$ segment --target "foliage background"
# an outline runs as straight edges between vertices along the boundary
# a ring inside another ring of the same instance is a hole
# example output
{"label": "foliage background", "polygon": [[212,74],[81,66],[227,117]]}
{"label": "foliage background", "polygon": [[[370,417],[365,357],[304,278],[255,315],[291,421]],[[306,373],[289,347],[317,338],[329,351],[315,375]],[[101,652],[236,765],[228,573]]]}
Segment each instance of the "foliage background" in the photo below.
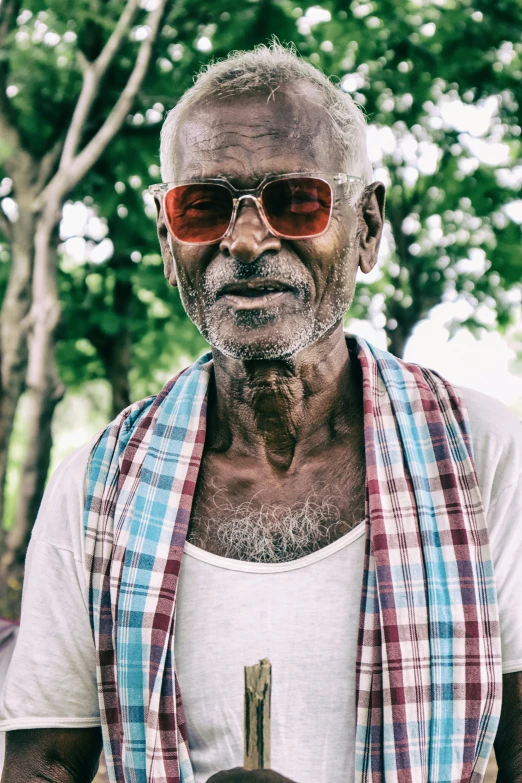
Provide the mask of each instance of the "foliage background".
{"label": "foliage background", "polygon": [[[379,266],[370,279],[361,280],[348,320],[355,329],[385,341],[394,352],[403,356],[412,333],[436,313],[450,338],[468,328],[477,340],[486,331],[499,331],[516,356],[520,349],[522,165],[519,109],[522,97],[522,7],[517,0],[334,0],[320,4],[295,0],[200,0],[169,0],[147,73],[120,132],[67,196],[55,238],[60,315],[53,338],[59,377],[67,390],[54,415],[51,468],[72,448],[84,442],[131,400],[158,390],[168,377],[203,351],[206,345],[183,313],[177,293],[164,282],[155,234],[154,209],[145,186],[159,180],[158,138],[162,119],[204,64],[235,49],[249,48],[277,36],[336,80],[366,110],[374,172],[388,187],[387,234]],[[64,136],[82,85],[82,57],[92,62],[114,28],[125,4],[122,0],[82,0],[73,5],[62,0],[13,2],[17,10],[0,59],[5,96],[0,107],[15,126],[32,161],[40,161]],[[82,134],[85,143],[93,136],[124,87],[139,42],[147,35],[145,14],[157,5],[156,0],[144,0],[99,88]],[[5,290],[14,262],[9,230],[22,218],[24,193],[16,191],[13,176],[8,175],[9,145],[0,137],[0,296]],[[7,491],[2,523],[4,532],[14,528],[27,457],[27,394],[20,399],[8,452]],[[13,577],[12,588],[19,597],[21,578]],[[513,373],[521,370],[514,358]]]}

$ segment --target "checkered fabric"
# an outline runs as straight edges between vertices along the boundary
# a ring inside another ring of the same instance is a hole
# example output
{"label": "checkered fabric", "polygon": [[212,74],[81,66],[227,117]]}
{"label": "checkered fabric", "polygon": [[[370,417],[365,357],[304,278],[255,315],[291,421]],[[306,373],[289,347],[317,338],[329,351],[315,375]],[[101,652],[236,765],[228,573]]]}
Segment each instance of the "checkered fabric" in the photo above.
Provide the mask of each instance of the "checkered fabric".
{"label": "checkered fabric", "polygon": [[[367,471],[367,544],[362,592],[357,667],[356,783],[481,783],[500,717],[501,658],[495,587],[484,514],[472,459],[470,435],[464,408],[456,391],[435,373],[401,361],[358,338],[348,340],[362,367]],[[101,719],[110,783],[194,783],[185,723],[173,656],[176,587],[205,436],[207,393],[212,366],[209,353],[166,385],[160,394],[127,408],[105,431],[91,453],[85,514],[86,558],[91,623],[95,642]]]}
{"label": "checkered fabric", "polygon": [[361,606],[357,670],[356,780],[365,782],[432,783],[478,783],[483,779],[500,715],[501,681],[501,650],[494,578],[483,507],[472,458],[469,425],[460,397],[450,385],[433,372],[415,365],[408,365],[360,340],[359,357],[362,369],[367,470],[367,523],[366,557]]}

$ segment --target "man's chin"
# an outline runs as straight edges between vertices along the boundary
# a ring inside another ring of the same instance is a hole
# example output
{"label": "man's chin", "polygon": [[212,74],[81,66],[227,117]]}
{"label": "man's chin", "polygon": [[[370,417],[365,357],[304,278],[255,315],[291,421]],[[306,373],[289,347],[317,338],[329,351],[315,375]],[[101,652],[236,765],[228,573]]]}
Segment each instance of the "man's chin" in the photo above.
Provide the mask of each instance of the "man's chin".
{"label": "man's chin", "polygon": [[210,328],[204,336],[211,346],[227,356],[240,360],[264,360],[287,359],[314,342],[314,331],[312,319],[299,319],[300,323],[287,324],[270,322],[264,324],[235,326],[226,328]]}

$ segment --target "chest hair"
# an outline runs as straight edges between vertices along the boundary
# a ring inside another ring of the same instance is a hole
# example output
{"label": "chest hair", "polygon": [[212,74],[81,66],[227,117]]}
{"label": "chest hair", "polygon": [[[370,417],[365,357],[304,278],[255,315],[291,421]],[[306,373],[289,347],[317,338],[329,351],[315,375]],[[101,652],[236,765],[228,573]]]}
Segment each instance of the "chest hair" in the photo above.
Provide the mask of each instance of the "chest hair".
{"label": "chest hair", "polygon": [[247,460],[239,462],[232,469],[228,462],[210,452],[203,458],[194,498],[187,540],[191,543],[214,554],[235,559],[262,562],[282,562],[298,558],[322,548],[347,533],[364,519],[365,469],[364,449],[361,437],[354,447],[335,446],[289,475],[280,477]]}

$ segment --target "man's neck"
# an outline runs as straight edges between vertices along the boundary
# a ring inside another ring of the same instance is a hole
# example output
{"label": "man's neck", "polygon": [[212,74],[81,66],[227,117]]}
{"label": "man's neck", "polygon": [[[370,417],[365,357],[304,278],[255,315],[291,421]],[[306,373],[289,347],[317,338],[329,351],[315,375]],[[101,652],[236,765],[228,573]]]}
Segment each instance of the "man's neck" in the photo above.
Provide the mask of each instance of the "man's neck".
{"label": "man's neck", "polygon": [[208,427],[207,448],[216,451],[233,451],[254,456],[270,465],[276,471],[288,471],[296,464],[318,452],[349,431],[354,422],[354,414],[360,410],[360,390],[351,363],[342,325],[290,359],[240,361],[214,350],[215,383],[211,393]]}

